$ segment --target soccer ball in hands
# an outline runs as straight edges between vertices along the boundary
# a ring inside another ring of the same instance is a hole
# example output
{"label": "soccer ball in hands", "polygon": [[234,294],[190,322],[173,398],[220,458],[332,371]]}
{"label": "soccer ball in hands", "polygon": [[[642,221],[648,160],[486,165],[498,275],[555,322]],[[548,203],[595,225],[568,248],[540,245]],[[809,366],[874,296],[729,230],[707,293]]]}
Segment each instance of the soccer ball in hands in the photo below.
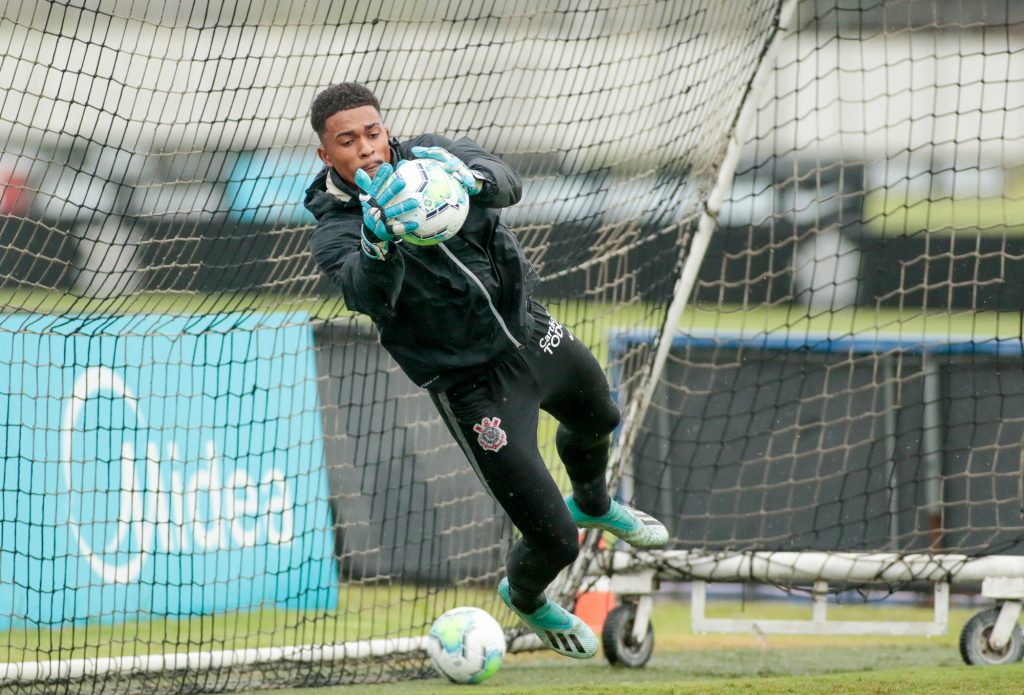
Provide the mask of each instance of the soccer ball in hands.
{"label": "soccer ball in hands", "polygon": [[418,245],[432,245],[440,243],[452,237],[461,229],[469,210],[469,196],[464,187],[446,171],[441,163],[430,159],[413,159],[400,162],[394,173],[405,181],[405,187],[389,202],[389,206],[397,204],[409,198],[419,199],[419,207],[394,218],[400,221],[413,221],[419,225],[417,229],[402,236],[405,241]]}
{"label": "soccer ball in hands", "polygon": [[506,649],[504,632],[498,622],[484,610],[473,607],[460,607],[448,611],[435,620],[428,635],[427,650],[436,671],[453,682],[474,684],[482,682],[496,673],[500,668]]}

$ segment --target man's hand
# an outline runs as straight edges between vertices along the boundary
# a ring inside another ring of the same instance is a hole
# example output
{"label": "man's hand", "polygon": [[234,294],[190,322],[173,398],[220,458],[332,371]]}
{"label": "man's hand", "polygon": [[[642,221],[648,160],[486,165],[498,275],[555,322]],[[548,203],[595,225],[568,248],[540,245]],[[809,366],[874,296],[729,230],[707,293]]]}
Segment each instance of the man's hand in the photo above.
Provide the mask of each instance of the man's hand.
{"label": "man's hand", "polygon": [[404,188],[406,182],[399,176],[395,176],[393,167],[389,164],[382,164],[378,169],[373,179],[361,168],[356,171],[355,182],[361,191],[359,198],[362,207],[364,228],[362,247],[365,253],[372,258],[382,261],[388,250],[390,242],[400,240],[401,235],[419,228],[415,221],[400,221],[393,218],[415,209],[419,206],[419,201],[412,197],[395,205],[387,206],[394,196]]}
{"label": "man's hand", "polygon": [[419,158],[427,158],[435,160],[441,163],[446,171],[459,181],[470,196],[475,195],[482,190],[483,182],[475,177],[463,161],[442,147],[418,147],[412,147],[412,154]]}

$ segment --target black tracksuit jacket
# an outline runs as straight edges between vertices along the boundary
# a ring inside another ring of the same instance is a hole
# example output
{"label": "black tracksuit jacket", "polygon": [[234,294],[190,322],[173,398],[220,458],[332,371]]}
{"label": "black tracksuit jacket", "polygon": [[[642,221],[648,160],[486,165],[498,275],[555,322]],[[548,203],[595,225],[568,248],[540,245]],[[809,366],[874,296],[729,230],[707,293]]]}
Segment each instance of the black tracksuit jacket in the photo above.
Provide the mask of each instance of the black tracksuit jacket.
{"label": "black tracksuit jacket", "polygon": [[311,254],[324,273],[341,288],[347,307],[368,315],[379,329],[381,343],[415,384],[439,393],[525,345],[534,323],[529,311],[530,295],[538,277],[511,231],[500,221],[500,208],[515,204],[521,197],[521,179],[506,164],[467,138],[452,141],[440,135],[424,134],[403,142],[390,141],[393,166],[401,159],[411,159],[413,146],[442,146],[461,159],[484,180],[483,189],[470,199],[470,210],[460,233],[443,243],[431,247],[393,242],[384,261],[369,258],[361,249],[362,213],[356,187],[343,185],[344,196],[333,195],[326,190],[327,167],[317,175],[305,193],[305,206],[318,221],[310,237]]}

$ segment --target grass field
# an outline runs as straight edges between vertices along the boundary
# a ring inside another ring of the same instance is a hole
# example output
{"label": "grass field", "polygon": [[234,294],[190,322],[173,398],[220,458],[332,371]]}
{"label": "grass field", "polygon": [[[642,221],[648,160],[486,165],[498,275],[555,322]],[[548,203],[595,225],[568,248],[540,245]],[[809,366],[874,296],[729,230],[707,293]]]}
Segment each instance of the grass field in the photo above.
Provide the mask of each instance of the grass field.
{"label": "grass field", "polygon": [[[748,634],[694,635],[690,626],[689,603],[678,599],[660,598],[654,607],[655,653],[644,669],[611,668],[602,656],[579,662],[544,651],[509,655],[497,676],[478,686],[456,686],[439,678],[374,685],[354,685],[272,691],[280,695],[375,695],[389,693],[435,693],[439,695],[464,695],[468,692],[552,695],[566,693],[717,693],[733,695],[764,695],[812,693],[954,693],[973,694],[1024,693],[1024,664],[1002,667],[963,666],[957,647],[961,626],[983,606],[952,608],[948,634],[934,638],[789,636]],[[49,645],[40,642],[40,633],[7,632],[2,661],[26,658],[25,646],[34,647],[34,658],[46,658],[46,651],[62,643],[62,658],[175,650],[173,646],[198,648],[199,637],[220,647],[330,642],[346,638],[342,623],[372,625],[375,633],[394,635],[400,625],[419,624],[424,632],[431,618],[452,603],[483,605],[509,625],[508,612],[494,606],[492,590],[473,593],[438,592],[435,602],[421,588],[413,601],[414,587],[393,587],[386,593],[355,588],[344,595],[353,605],[334,618],[303,616],[293,612],[268,610],[247,614],[228,614],[194,621],[158,621],[52,632]],[[809,618],[811,606],[805,601],[757,601],[744,604],[732,599],[709,602],[708,616],[772,619]],[[829,617],[836,620],[931,620],[930,607],[884,602],[829,606]],[[408,594],[404,611],[392,604],[397,594]]]}
{"label": "grass field", "polygon": [[865,230],[870,234],[892,236],[925,232],[948,234],[958,231],[967,232],[962,236],[971,238],[980,237],[1007,238],[1020,236],[1024,231],[1024,196],[1019,182],[1003,194],[982,198],[957,198],[938,196],[934,199],[919,196],[910,198],[881,191],[869,192],[864,199],[863,217],[866,221]]}
{"label": "grass field", "polygon": [[[975,610],[952,609],[949,634],[936,638],[774,636],[742,635],[692,635],[687,604],[677,600],[657,603],[654,616],[656,648],[652,659],[644,669],[611,668],[601,655],[590,661],[575,661],[544,652],[510,655],[496,677],[478,686],[457,686],[438,678],[404,683],[277,691],[291,695],[375,695],[389,693],[431,693],[451,695],[470,692],[551,695],[566,693],[633,693],[639,694],[696,693],[763,695],[817,693],[869,693],[873,694],[934,693],[992,694],[1024,692],[1024,663],[1008,667],[971,667],[963,665],[957,647],[959,630]],[[708,615],[772,618],[807,618],[809,605],[775,602],[743,606],[735,602],[711,604]],[[908,606],[889,607],[879,604],[830,607],[831,618],[849,620],[888,619],[928,620],[931,609]]]}

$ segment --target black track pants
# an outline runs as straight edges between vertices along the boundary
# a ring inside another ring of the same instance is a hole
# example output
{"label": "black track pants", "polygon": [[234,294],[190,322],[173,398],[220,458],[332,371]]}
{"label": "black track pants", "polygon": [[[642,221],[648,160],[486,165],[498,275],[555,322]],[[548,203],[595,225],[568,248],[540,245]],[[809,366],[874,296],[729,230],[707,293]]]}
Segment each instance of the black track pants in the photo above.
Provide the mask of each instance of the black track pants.
{"label": "black track pants", "polygon": [[558,449],[571,481],[591,481],[603,474],[607,465],[609,437],[620,420],[603,369],[588,349],[539,305],[534,305],[535,328],[528,345],[514,356],[432,398],[446,424],[488,490],[522,534],[507,557],[507,572],[512,589],[525,596],[538,596],[564,567],[572,563],[578,553],[578,530],[539,452],[537,437],[539,409],[547,411],[559,422]]}

